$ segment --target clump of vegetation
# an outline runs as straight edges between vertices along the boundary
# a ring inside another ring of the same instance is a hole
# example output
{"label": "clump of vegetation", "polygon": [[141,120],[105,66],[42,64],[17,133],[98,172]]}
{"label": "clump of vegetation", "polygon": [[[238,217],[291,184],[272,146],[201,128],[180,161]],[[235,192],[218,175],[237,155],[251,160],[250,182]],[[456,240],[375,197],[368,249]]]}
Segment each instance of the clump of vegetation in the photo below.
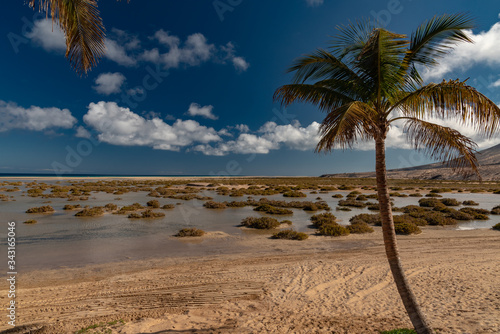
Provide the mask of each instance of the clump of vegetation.
{"label": "clump of vegetation", "polygon": [[429,193],[425,195],[425,197],[429,197],[434,198],[442,197],[442,195],[435,193]]}
{"label": "clump of vegetation", "polygon": [[306,197],[308,196],[304,193],[299,191],[290,191],[283,193],[284,198],[285,197]]}
{"label": "clump of vegetation", "polygon": [[277,219],[269,217],[262,217],[258,218],[254,217],[246,217],[241,223],[241,225],[246,227],[258,229],[274,229],[280,226],[281,224]]}
{"label": "clump of vegetation", "polygon": [[491,214],[498,215],[500,215],[500,205],[499,205],[495,207],[491,210]]}
{"label": "clump of vegetation", "polygon": [[27,220],[23,223],[26,224],[36,224],[37,222],[37,220],[29,219],[31,220]]}
{"label": "clump of vegetation", "polygon": [[406,223],[410,223],[415,225],[418,226],[424,226],[428,225],[428,223],[425,219],[421,218],[412,217],[412,216],[408,214],[405,214],[401,215],[395,215],[393,218],[394,224]]}
{"label": "clump of vegetation", "polygon": [[480,204],[472,200],[465,200],[467,201],[463,201],[462,204],[462,205],[469,206],[476,206]]}
{"label": "clump of vegetation", "polygon": [[267,213],[268,214],[286,215],[290,215],[293,214],[293,211],[288,209],[282,208],[278,208],[267,204],[263,204],[259,206],[255,208],[254,207],[254,211],[258,211]]}
{"label": "clump of vegetation", "polygon": [[350,230],[340,224],[334,223],[333,224],[329,224],[321,226],[318,231],[319,235],[332,236],[346,236],[350,234]]}
{"label": "clump of vegetation", "polygon": [[417,332],[415,330],[411,329],[394,329],[396,330],[384,331],[380,333],[382,334],[417,334]]}
{"label": "clump of vegetation", "polygon": [[212,201],[206,201],[203,206],[208,209],[224,209],[227,207],[225,203],[218,202]]}
{"label": "clump of vegetation", "polygon": [[74,215],[77,217],[93,217],[100,216],[104,214],[104,211],[102,207],[94,207],[92,208],[85,208],[81,211],[78,212]]}
{"label": "clump of vegetation", "polygon": [[309,237],[308,234],[302,232],[298,232],[290,229],[291,230],[285,230],[275,233],[271,236],[275,239],[279,239],[296,240],[305,240]]}
{"label": "clump of vegetation", "polygon": [[114,213],[117,214],[127,214],[131,212],[140,210],[145,208],[140,204],[138,203],[134,203],[134,204],[122,207],[121,209]]}
{"label": "clump of vegetation", "polygon": [[159,208],[160,206],[160,204],[158,200],[151,200],[147,202],[147,206],[150,207],[155,208]]}
{"label": "clump of vegetation", "polygon": [[163,209],[171,209],[175,208],[175,205],[173,204],[166,204],[161,207]]}
{"label": "clump of vegetation", "polygon": [[140,213],[133,213],[129,214],[128,218],[135,219],[158,218],[165,217],[165,213],[159,212],[155,212],[151,210],[148,209]]}
{"label": "clump of vegetation", "polygon": [[467,208],[461,208],[459,211],[469,214],[473,216],[475,220],[488,220],[489,218],[488,216],[490,213],[491,212],[485,209],[475,208],[465,207]]}
{"label": "clump of vegetation", "polygon": [[373,228],[368,225],[367,223],[360,221],[356,221],[356,222],[349,224],[351,225],[346,226],[350,233],[355,234],[373,233],[374,232]]}
{"label": "clump of vegetation", "polygon": [[72,205],[67,204],[67,206],[66,204],[63,208],[63,210],[71,210],[80,209],[81,207],[81,205],[80,204]]}
{"label": "clump of vegetation", "polygon": [[109,203],[105,205],[104,208],[107,211],[114,211],[118,209],[118,206],[116,204],[112,203]]}
{"label": "clump of vegetation", "polygon": [[50,205],[46,205],[48,206],[35,207],[31,208],[26,211],[26,213],[51,213],[55,211]]}
{"label": "clump of vegetation", "polygon": [[381,218],[380,214],[360,214],[354,216],[349,220],[351,224],[361,223],[365,223],[371,225],[375,225],[380,226],[381,224]]}
{"label": "clump of vegetation", "polygon": [[331,198],[341,198],[345,197],[341,194],[335,194],[331,196],[333,197]]}
{"label": "clump of vegetation", "polygon": [[441,203],[438,199],[430,198],[423,198],[418,201],[418,202],[421,207],[435,207]]}
{"label": "clump of vegetation", "polygon": [[447,216],[453,219],[458,220],[470,220],[474,219],[474,216],[464,212],[456,210],[454,210],[452,211],[447,213]]}
{"label": "clump of vegetation", "polygon": [[312,224],[315,228],[320,228],[325,225],[334,224],[336,224],[336,219],[337,219],[333,214],[329,213],[323,213],[321,214],[317,214],[310,217]]}
{"label": "clump of vegetation", "polygon": [[500,223],[498,223],[492,227],[492,229],[500,231]]}
{"label": "clump of vegetation", "polygon": [[434,211],[428,211],[426,212],[413,212],[409,214],[411,216],[415,218],[421,218],[425,220],[426,220],[429,225],[437,225],[441,226],[448,225],[456,225],[458,222],[454,219],[450,217],[445,216],[443,213]]}
{"label": "clump of vegetation", "polygon": [[420,193],[413,193],[409,194],[409,197],[422,197],[424,196]]}
{"label": "clump of vegetation", "polygon": [[350,199],[346,200],[340,200],[338,204],[340,206],[354,207],[359,208],[363,208],[367,206],[367,204],[363,202]]}
{"label": "clump of vegetation", "polygon": [[336,211],[345,211],[349,212],[347,211],[351,211],[353,210],[347,207],[336,207]]}
{"label": "clump of vegetation", "polygon": [[441,203],[447,206],[458,206],[462,203],[457,200],[452,198],[443,198],[439,200]]}
{"label": "clump of vegetation", "polygon": [[443,193],[452,192],[452,189],[446,188],[434,188],[430,190],[430,193]]}
{"label": "clump of vegetation", "polygon": [[416,225],[412,223],[399,223],[394,225],[396,234],[405,235],[418,234],[422,233],[421,232],[420,228]]}
{"label": "clump of vegetation", "polygon": [[179,237],[198,237],[202,236],[207,233],[206,232],[200,229],[194,228],[186,228],[179,230],[179,232],[174,236]]}

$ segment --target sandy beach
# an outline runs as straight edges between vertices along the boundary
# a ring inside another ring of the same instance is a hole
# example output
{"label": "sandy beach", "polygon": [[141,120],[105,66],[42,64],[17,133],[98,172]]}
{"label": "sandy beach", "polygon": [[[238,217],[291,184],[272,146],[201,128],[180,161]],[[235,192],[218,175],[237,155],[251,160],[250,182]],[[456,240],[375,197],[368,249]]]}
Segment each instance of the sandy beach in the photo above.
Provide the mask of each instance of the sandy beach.
{"label": "sandy beach", "polygon": [[[9,333],[72,333],[96,324],[106,324],[84,332],[95,333],[105,329],[110,333],[369,333],[411,326],[398,296],[385,258],[380,227],[373,234],[334,238],[314,236],[303,242],[269,239],[269,234],[255,234],[233,241],[249,250],[246,254],[211,256],[192,258],[166,258],[103,264],[83,267],[20,273],[18,277],[18,325],[26,325],[13,331],[3,324],[2,329]],[[439,333],[500,333],[500,235],[498,231],[484,229],[460,231],[427,226],[421,235],[398,237],[404,266],[424,310]],[[221,242],[234,237],[220,233],[212,233],[204,238],[219,238]],[[8,291],[0,291],[3,304]]]}

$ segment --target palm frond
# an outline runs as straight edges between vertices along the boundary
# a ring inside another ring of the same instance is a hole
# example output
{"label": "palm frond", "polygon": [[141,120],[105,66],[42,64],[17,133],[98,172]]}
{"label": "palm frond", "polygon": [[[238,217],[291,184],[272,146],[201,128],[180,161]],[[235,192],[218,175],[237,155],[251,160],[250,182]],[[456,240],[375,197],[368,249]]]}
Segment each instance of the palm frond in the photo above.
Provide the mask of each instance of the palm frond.
{"label": "palm frond", "polygon": [[338,34],[333,36],[330,49],[339,59],[349,63],[358,58],[359,54],[363,49],[373,30],[376,27],[374,23],[369,20],[358,20],[354,23],[350,22],[346,25],[341,25],[337,26]]}
{"label": "palm frond", "polygon": [[[103,24],[98,11],[96,0],[39,0],[39,9],[51,14],[52,22],[57,22],[60,26],[65,34],[66,40],[66,56],[74,70],[80,74],[86,74],[92,67],[96,66],[99,61],[105,53],[105,32]],[[30,6],[35,7],[35,0],[30,0]]]}
{"label": "palm frond", "polygon": [[491,136],[499,129],[500,123],[500,109],[495,103],[472,87],[467,85],[463,82],[456,80],[444,81],[438,84],[432,83],[408,94],[392,107],[391,110],[400,110],[404,116],[422,118],[425,116],[443,118],[453,118],[458,120],[462,124],[471,126],[475,128],[477,132],[486,136]]}
{"label": "palm frond", "polygon": [[373,133],[375,126],[375,111],[368,105],[362,102],[356,101],[344,105],[330,112],[323,121],[320,128],[321,139],[316,148],[316,152],[326,151],[331,151],[337,146],[342,149],[351,148],[358,141],[364,141],[373,138]]}
{"label": "palm frond", "polygon": [[329,88],[317,85],[303,84],[292,84],[279,87],[275,92],[273,97],[274,101],[281,103],[283,106],[287,106],[295,102],[307,102],[317,106],[321,111],[329,112],[347,103],[351,103],[353,100],[351,97],[335,91]]}
{"label": "palm frond", "polygon": [[470,174],[470,170],[480,177],[478,167],[478,162],[475,155],[477,146],[471,139],[463,135],[458,131],[451,128],[428,122],[412,117],[407,117],[404,126],[403,131],[406,135],[407,139],[416,150],[423,152],[432,158],[444,162],[445,164],[461,174]]}

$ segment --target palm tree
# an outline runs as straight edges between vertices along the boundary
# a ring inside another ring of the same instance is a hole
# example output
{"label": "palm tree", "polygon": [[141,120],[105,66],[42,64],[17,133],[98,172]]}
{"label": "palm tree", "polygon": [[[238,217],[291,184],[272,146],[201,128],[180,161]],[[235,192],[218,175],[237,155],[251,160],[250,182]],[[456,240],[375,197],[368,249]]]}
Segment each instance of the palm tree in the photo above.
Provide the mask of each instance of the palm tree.
{"label": "palm tree", "polygon": [[500,110],[492,101],[472,87],[459,80],[425,84],[418,72],[419,67],[436,65],[439,58],[447,53],[459,42],[472,42],[464,30],[472,28],[472,20],[463,14],[437,16],[424,23],[409,37],[394,33],[368,22],[359,22],[338,28],[340,33],[334,38],[330,51],[319,49],[315,53],[301,57],[289,68],[289,72],[295,72],[292,84],[282,86],[275,91],[274,99],[284,106],[297,102],[311,103],[327,114],[320,127],[321,139],[316,148],[316,152],[328,152],[336,148],[350,148],[359,141],[374,140],[376,152],[376,180],[386,255],[398,290],[411,322],[419,334],[428,334],[433,332],[410,287],[400,261],[388,189],[385,156],[385,143],[389,129],[396,122],[403,123],[408,142],[416,149],[445,162],[459,172],[474,171],[479,175],[475,155],[476,143],[456,130],[426,121],[429,117],[456,118],[459,123],[473,126],[481,135],[490,136],[499,128]]}
{"label": "palm tree", "polygon": [[52,23],[57,22],[65,34],[66,42],[66,55],[73,69],[80,75],[85,74],[96,65],[105,52],[105,30],[97,6],[97,0],[29,0],[30,7],[35,8],[37,1],[39,10],[51,15]]}

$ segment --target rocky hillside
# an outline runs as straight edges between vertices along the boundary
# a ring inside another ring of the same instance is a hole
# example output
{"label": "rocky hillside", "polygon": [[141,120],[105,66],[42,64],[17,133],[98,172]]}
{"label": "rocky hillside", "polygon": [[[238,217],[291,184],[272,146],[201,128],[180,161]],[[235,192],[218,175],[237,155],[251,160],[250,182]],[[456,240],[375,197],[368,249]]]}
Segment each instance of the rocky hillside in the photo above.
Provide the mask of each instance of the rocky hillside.
{"label": "rocky hillside", "polygon": [[[401,179],[407,178],[410,179],[430,179],[453,180],[463,180],[464,177],[453,172],[453,170],[440,163],[436,163],[419,166],[400,169],[388,170],[388,178]],[[480,171],[483,181],[500,181],[500,145],[495,146],[477,153],[477,157],[480,165]],[[375,177],[375,172],[366,172],[364,173],[355,173],[327,174],[321,176],[323,177]],[[473,175],[465,178],[467,180],[477,180],[477,176]]]}

